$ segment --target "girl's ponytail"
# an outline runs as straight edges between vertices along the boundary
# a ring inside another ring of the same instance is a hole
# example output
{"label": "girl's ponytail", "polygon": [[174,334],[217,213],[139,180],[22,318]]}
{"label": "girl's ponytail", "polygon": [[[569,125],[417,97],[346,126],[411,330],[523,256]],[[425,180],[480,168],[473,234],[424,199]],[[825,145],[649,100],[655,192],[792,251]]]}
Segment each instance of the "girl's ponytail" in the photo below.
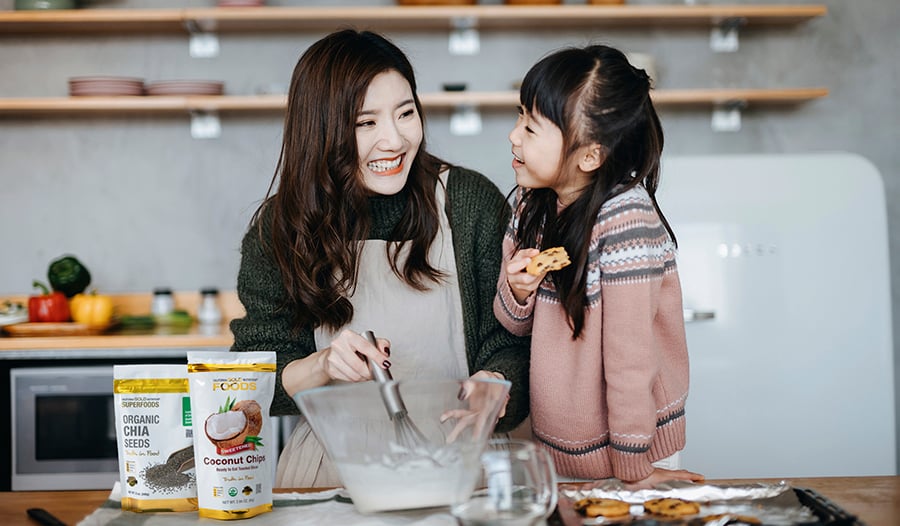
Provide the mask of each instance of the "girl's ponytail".
{"label": "girl's ponytail", "polygon": [[677,247],[677,242],[674,232],[660,208],[656,198],[656,191],[659,185],[661,156],[664,143],[664,137],[660,120],[650,98],[648,89],[647,99],[643,109],[645,115],[643,119],[646,129],[643,134],[644,140],[644,153],[641,164],[637,168],[636,172],[637,178],[641,180],[648,193],[661,220],[673,242]]}

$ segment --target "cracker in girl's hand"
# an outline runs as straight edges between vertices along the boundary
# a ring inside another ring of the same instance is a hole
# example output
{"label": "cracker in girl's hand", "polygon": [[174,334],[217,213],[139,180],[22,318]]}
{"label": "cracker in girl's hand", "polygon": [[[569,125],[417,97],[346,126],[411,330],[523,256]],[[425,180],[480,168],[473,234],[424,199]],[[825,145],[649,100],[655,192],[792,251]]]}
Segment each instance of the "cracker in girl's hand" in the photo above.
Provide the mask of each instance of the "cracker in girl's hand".
{"label": "cracker in girl's hand", "polygon": [[554,247],[545,250],[532,258],[526,268],[527,272],[532,275],[538,276],[546,272],[559,270],[569,265],[571,262],[567,253],[564,247]]}

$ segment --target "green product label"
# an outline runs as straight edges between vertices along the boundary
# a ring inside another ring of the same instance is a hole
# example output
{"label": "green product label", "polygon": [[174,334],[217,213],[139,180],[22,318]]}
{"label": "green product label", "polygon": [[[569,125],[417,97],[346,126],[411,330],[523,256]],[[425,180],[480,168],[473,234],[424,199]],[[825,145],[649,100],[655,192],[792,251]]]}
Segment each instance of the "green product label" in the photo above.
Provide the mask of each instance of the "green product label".
{"label": "green product label", "polygon": [[190,397],[182,397],[182,425],[186,427],[192,426],[192,419],[190,401]]}

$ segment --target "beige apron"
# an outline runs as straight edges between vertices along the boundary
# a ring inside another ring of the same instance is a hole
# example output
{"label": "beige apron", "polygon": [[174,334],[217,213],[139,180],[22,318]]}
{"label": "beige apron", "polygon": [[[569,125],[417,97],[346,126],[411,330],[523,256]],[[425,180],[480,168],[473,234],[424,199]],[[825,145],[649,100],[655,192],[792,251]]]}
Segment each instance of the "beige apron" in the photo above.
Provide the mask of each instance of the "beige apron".
{"label": "beige apron", "polygon": [[[391,270],[385,251],[387,242],[382,240],[365,240],[361,253],[357,286],[350,300],[354,308],[354,316],[349,324],[334,333],[322,328],[314,331],[317,349],[326,348],[340,331],[347,328],[361,334],[370,329],[378,336],[390,340],[392,377],[398,380],[420,378],[446,378],[463,379],[469,376],[465,347],[462,310],[451,231],[444,207],[444,187],[439,183],[436,188],[436,198],[440,215],[440,229],[429,251],[429,262],[447,275],[441,283],[429,283],[430,290],[418,291],[402,282]],[[302,415],[281,455],[277,466],[276,487],[317,487],[342,485],[336,470]],[[446,171],[440,177],[446,185]]]}

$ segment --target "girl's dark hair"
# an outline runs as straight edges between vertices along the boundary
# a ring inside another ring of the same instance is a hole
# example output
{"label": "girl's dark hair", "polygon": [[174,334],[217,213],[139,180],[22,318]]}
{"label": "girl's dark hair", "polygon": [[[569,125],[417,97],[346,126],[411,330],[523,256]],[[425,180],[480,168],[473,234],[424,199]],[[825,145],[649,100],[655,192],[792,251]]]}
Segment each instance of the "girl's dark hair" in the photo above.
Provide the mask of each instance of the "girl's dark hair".
{"label": "girl's dark hair", "polygon": [[563,149],[560,170],[567,170],[569,157],[581,147],[595,143],[601,146],[605,159],[593,175],[590,186],[557,216],[557,196],[551,188],[524,189],[519,205],[520,220],[515,240],[519,248],[565,246],[573,264],[550,275],[569,319],[574,339],[580,335],[584,324],[588,251],[593,228],[601,207],[607,200],[638,185],[645,186],[662,221],[674,242],[675,236],[659,207],[655,195],[659,181],[659,164],[664,141],[660,122],[650,97],[650,80],[645,71],[634,68],[620,50],[602,44],[582,48],[567,48],[545,57],[532,67],[524,78],[520,92],[521,105],[530,112],[537,112],[551,121],[563,132]]}
{"label": "girl's dark hair", "polygon": [[[347,297],[355,289],[361,247],[357,241],[367,239],[371,223],[368,200],[371,194],[361,180],[356,137],[356,119],[363,106],[368,86],[376,75],[390,71],[399,72],[409,83],[417,111],[424,126],[424,119],[411,63],[399,48],[381,35],[348,29],[333,33],[316,42],[303,53],[294,69],[288,95],[282,147],[277,167],[265,199],[253,217],[263,244],[279,269],[287,295],[285,308],[291,309],[294,330],[309,325],[316,327],[323,325],[336,330],[353,318],[353,308]],[[415,289],[426,290],[429,282],[438,282],[444,275],[428,262],[428,250],[439,229],[438,209],[434,190],[443,161],[427,153],[423,137],[404,191],[409,197],[404,213],[390,239],[401,241],[388,244],[386,255],[396,275]],[[410,248],[406,261],[400,265],[400,250],[407,243]]]}

